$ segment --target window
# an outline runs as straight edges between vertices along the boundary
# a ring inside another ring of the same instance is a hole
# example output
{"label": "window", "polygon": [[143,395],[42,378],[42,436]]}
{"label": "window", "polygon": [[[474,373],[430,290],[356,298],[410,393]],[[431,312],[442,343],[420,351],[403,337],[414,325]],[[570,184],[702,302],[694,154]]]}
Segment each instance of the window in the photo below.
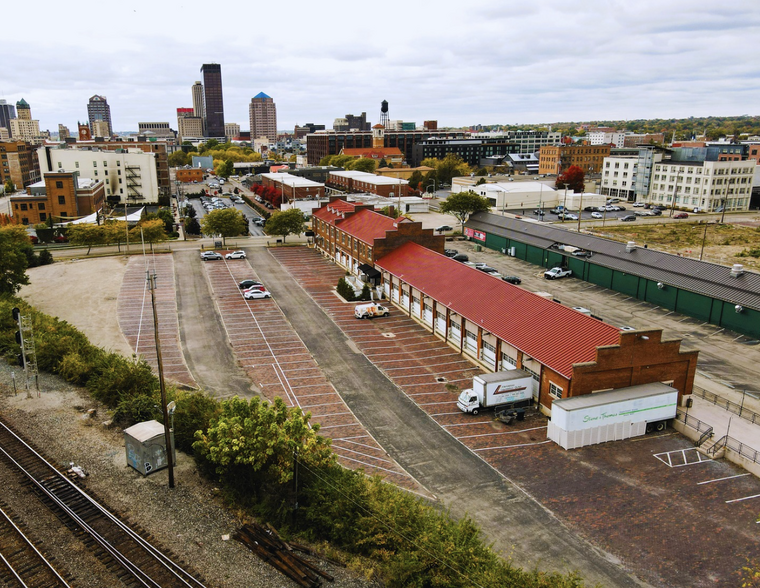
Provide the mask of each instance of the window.
{"label": "window", "polygon": [[103,167],[107,167],[107,161],[104,160],[103,163]]}
{"label": "window", "polygon": [[58,163],[57,161],[57,165],[58,169],[61,169],[62,167],[62,162],[59,161]]}
{"label": "window", "polygon": [[552,396],[558,399],[562,398],[563,389],[552,382],[550,382],[549,387],[549,392],[550,396]]}
{"label": "window", "polygon": [[117,161],[116,163],[117,167],[120,167],[120,161]]}
{"label": "window", "polygon": [[45,210],[45,203],[39,203],[38,205],[38,209],[41,210]]}
{"label": "window", "polygon": [[47,217],[46,213],[40,213],[39,218],[40,216],[40,221],[42,222],[46,221]]}
{"label": "window", "polygon": [[56,188],[61,189],[63,188],[63,182],[61,181],[56,181]]}
{"label": "window", "polygon": [[26,217],[22,217],[22,224],[24,225],[28,225],[29,223],[29,219]]}
{"label": "window", "polygon": [[60,205],[64,205],[66,204],[65,197],[66,196],[58,196],[58,202]]}
{"label": "window", "polygon": [[75,168],[79,169],[77,168],[81,167],[79,166],[79,162],[77,160],[75,163]]}
{"label": "window", "polygon": [[22,203],[20,206],[20,210],[25,211],[28,209],[27,205],[26,203]]}
{"label": "window", "polygon": [[97,168],[97,162],[95,161],[91,162],[93,163],[93,167],[96,168]]}

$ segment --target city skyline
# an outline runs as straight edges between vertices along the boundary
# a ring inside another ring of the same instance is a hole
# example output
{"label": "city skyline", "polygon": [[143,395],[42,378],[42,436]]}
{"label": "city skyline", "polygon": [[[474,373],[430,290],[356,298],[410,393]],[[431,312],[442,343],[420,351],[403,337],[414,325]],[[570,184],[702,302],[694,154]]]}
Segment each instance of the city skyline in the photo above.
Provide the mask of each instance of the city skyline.
{"label": "city skyline", "polygon": [[[263,27],[252,36],[243,23],[261,16],[252,4],[232,7],[240,32],[230,27],[225,11],[204,20],[204,5],[192,0],[180,11],[143,0],[102,8],[104,18],[118,27],[95,27],[79,33],[79,17],[95,4],[88,0],[74,0],[64,12],[48,0],[31,17],[18,2],[5,8],[8,21],[33,19],[37,30],[50,31],[29,44],[22,27],[7,27],[7,45],[24,44],[23,55],[5,60],[0,71],[0,97],[12,104],[23,98],[32,105],[41,128],[55,131],[60,123],[72,128],[87,119],[86,100],[94,94],[108,96],[114,131],[136,131],[140,121],[165,121],[176,127],[176,108],[192,106],[191,88],[203,63],[219,63],[224,71],[224,119],[247,128],[250,99],[262,91],[276,101],[280,131],[311,121],[331,129],[334,118],[365,111],[374,125],[380,119],[380,101],[389,100],[391,120],[413,121],[438,120],[440,127],[482,124],[532,124],[565,121],[758,115],[760,74],[750,55],[760,22],[756,1],[741,0],[722,7],[703,0],[657,3],[647,0],[631,5],[594,1],[575,6],[558,0],[544,0],[515,10],[493,0],[476,0],[464,8],[452,2],[439,3],[434,10],[390,0],[380,12],[337,1],[317,6],[298,0],[287,7],[294,16],[285,35],[277,26]],[[351,27],[336,26],[335,16],[351,9]],[[64,30],[78,30],[70,35],[52,34]],[[400,21],[382,15],[404,14]]]}

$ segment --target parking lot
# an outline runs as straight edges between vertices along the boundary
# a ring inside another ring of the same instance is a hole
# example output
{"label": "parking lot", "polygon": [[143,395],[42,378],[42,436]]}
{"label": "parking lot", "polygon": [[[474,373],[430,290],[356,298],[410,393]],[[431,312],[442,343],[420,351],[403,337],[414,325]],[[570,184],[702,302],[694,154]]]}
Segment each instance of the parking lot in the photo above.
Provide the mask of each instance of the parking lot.
{"label": "parking lot", "polygon": [[[760,506],[760,481],[727,461],[697,460],[691,441],[672,431],[567,452],[546,439],[546,418],[533,411],[524,422],[506,425],[494,419],[492,414],[464,415],[454,406],[458,393],[479,369],[394,306],[390,317],[361,322],[353,318],[352,306],[341,302],[330,290],[342,273],[310,249],[273,249],[273,253],[368,358],[412,400],[451,435],[541,503],[578,534],[618,558],[639,577],[656,586],[702,586],[731,585],[739,568],[749,559],[760,558],[760,548],[756,539],[756,521]],[[528,280],[537,279],[535,268]],[[731,545],[730,554],[720,546]]]}

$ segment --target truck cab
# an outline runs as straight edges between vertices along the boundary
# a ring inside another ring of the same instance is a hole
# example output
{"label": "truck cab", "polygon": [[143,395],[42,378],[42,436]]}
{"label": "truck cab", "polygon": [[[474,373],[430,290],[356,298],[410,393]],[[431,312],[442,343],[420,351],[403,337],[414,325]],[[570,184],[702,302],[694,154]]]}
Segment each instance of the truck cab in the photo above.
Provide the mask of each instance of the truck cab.
{"label": "truck cab", "polygon": [[462,391],[459,397],[458,396],[457,406],[463,413],[471,413],[477,415],[480,408],[481,408],[479,400],[473,389],[467,389]]}

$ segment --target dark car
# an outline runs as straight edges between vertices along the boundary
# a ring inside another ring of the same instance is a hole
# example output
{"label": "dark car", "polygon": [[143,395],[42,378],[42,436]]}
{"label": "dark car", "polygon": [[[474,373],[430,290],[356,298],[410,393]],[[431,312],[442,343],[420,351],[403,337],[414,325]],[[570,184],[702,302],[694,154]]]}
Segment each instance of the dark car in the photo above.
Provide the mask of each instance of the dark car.
{"label": "dark car", "polygon": [[444,253],[447,257],[453,257],[457,255],[459,253],[458,250],[454,249],[446,249],[445,248]]}
{"label": "dark car", "polygon": [[597,207],[593,206],[588,206],[584,208],[584,211],[589,212],[593,212],[597,211]]}
{"label": "dark car", "polygon": [[480,265],[475,268],[485,273],[498,273],[496,269],[486,265]]}
{"label": "dark car", "polygon": [[515,276],[502,276],[501,279],[506,282],[517,285],[521,284],[521,280],[519,277]]}
{"label": "dark car", "polygon": [[469,261],[469,257],[465,254],[461,253],[458,253],[452,257],[453,260],[461,262],[465,262]]}
{"label": "dark car", "polygon": [[658,208],[653,208],[649,211],[651,211],[652,215],[657,216],[661,216],[662,214],[662,209]]}
{"label": "dark car", "polygon": [[625,222],[634,221],[635,221],[637,217],[633,215],[627,215],[620,217],[620,220]]}
{"label": "dark car", "polygon": [[242,289],[247,289],[253,286],[258,286],[263,285],[259,282],[251,279],[246,279],[248,280],[244,280],[239,283],[239,288]]}
{"label": "dark car", "polygon": [[453,230],[451,226],[445,225],[441,225],[435,229],[435,232],[441,233],[442,232],[451,231]]}

